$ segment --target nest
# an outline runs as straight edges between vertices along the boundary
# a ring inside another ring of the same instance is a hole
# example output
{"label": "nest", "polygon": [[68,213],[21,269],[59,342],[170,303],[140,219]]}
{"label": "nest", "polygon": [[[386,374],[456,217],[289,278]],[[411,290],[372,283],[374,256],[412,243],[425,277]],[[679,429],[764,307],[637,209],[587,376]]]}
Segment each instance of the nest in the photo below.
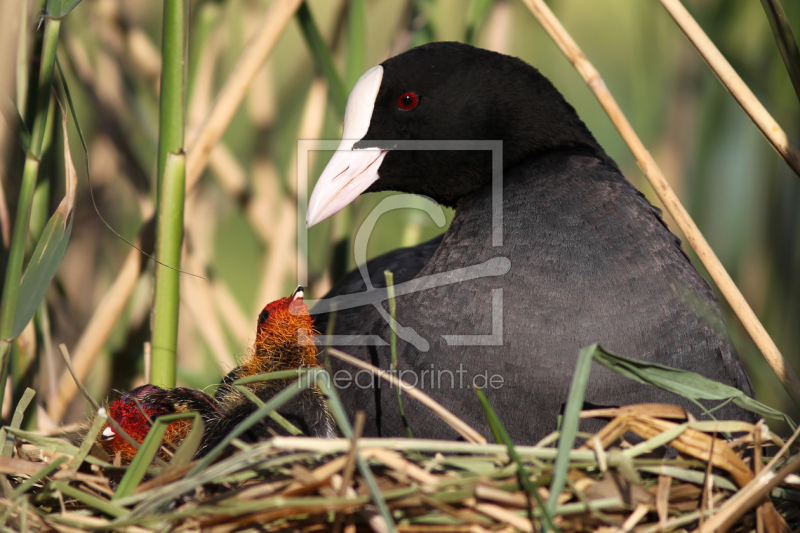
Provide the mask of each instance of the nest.
{"label": "nest", "polygon": [[[564,488],[555,498],[548,490],[557,474],[558,432],[532,447],[414,439],[323,439],[280,437],[250,445],[235,440],[227,455],[207,461],[184,460],[177,453],[170,461],[147,464],[154,456],[124,468],[106,461],[89,438],[76,447],[64,440],[8,427],[1,464],[3,497],[0,501],[0,524],[5,530],[28,531],[218,531],[403,531],[410,532],[557,531],[601,531],[652,533],[675,530],[780,532],[800,528],[800,476],[800,451],[792,438],[784,443],[763,423],[674,421],[656,415],[670,412],[670,406],[644,405],[582,414],[611,416],[613,420],[595,435],[578,434],[584,444],[569,452]],[[638,434],[635,445],[624,439]],[[738,438],[722,438],[733,432]]]}

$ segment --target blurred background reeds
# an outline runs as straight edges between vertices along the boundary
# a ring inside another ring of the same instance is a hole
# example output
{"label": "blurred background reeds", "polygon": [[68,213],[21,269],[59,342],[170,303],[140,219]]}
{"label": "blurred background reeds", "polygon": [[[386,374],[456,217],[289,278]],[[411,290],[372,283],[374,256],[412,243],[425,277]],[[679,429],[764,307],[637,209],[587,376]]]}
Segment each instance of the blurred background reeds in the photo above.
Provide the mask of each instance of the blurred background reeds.
{"label": "blurred background reeds", "polygon": [[[272,2],[262,0],[204,1],[187,4],[186,140],[190,148],[182,270],[201,277],[181,275],[177,383],[200,388],[217,382],[253,342],[258,312],[268,302],[289,293],[297,283],[297,139],[339,139],[344,98],[363,71],[395,54],[428,41],[457,40],[523,58],[553,81],[629,178],[656,205],[661,205],[627,147],[585,83],[520,0],[308,0],[283,29],[221,139],[208,154],[208,165],[193,178],[191,144],[252,37],[263,28]],[[56,346],[66,344],[91,394],[100,399],[145,382],[153,287],[153,263],[107,227],[100,215],[124,238],[152,252],[152,233],[142,227],[154,214],[158,135],[162,2],[155,0],[83,0],[61,23],[57,53],[88,150],[87,165],[75,124],[70,116],[68,140],[79,178],[70,245],[34,319],[14,345],[3,416],[8,421],[13,398],[30,386],[38,392],[28,425],[43,427],[85,420],[86,404],[66,371]],[[604,78],[605,83],[791,366],[800,370],[800,183],[704,62],[658,0],[552,0],[549,5]],[[762,4],[753,0],[686,0],[686,7],[791,139],[800,139],[800,105]],[[37,72],[42,31],[37,31],[41,0],[5,1],[0,14],[0,83],[25,119],[32,111],[25,80]],[[344,212],[309,230],[307,295],[320,298],[343,271],[355,267],[350,241],[365,216],[386,194],[365,195]],[[63,110],[54,103],[34,201],[27,249],[30,255],[52,212],[64,196],[64,143],[60,127]],[[442,232],[421,210],[396,210],[381,217],[369,242],[368,256],[421,242]],[[734,339],[760,400],[797,417],[796,410],[734,315],[723,304]],[[5,256],[25,159],[12,124],[0,127],[4,208],[0,210]],[[308,44],[315,25],[340,77],[338,88]],[[308,191],[332,152],[312,152],[309,157]],[[789,24],[800,29],[800,3],[783,2]],[[703,267],[685,247],[702,273]]]}

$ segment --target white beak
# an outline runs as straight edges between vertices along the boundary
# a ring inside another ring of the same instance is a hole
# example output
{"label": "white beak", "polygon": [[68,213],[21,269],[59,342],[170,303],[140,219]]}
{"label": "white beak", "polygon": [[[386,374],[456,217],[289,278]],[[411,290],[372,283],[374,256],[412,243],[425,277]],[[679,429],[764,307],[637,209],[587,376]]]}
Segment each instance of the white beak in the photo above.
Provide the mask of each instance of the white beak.
{"label": "white beak", "polygon": [[295,290],[290,299],[293,302],[298,299],[299,299],[301,302],[304,296],[304,289],[302,286],[298,286]]}
{"label": "white beak", "polygon": [[310,227],[333,215],[348,205],[378,179],[378,169],[387,152],[378,149],[356,150],[349,150],[345,151],[340,148],[333,156],[320,177],[312,193],[309,203],[306,220],[307,227]]}
{"label": "white beak", "polygon": [[348,98],[345,115],[342,140],[338,148],[321,175],[311,195],[306,217],[307,228],[312,226],[336,213],[349,204],[379,178],[378,170],[387,152],[377,148],[353,149],[354,144],[365,136],[368,130],[383,75],[383,67],[377,66],[366,72],[355,85]]}

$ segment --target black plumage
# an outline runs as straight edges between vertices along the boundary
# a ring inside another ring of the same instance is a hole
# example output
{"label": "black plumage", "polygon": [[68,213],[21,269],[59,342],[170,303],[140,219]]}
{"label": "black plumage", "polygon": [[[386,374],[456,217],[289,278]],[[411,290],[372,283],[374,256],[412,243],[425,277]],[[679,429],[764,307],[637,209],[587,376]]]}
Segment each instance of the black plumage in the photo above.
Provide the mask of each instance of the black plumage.
{"label": "black plumage", "polygon": [[[384,268],[395,270],[395,283],[454,270],[500,257],[510,259],[511,269],[502,276],[482,277],[398,297],[397,322],[416,331],[431,344],[427,352],[399,339],[397,360],[406,380],[419,383],[428,374],[423,390],[487,436],[491,435],[471,385],[476,375],[516,442],[529,444],[555,429],[556,418],[567,396],[579,349],[596,342],[617,353],[699,373],[752,394],[752,389],[728,335],[713,292],[693,266],[657,211],[625,178],[560,93],[537,70],[518,59],[456,43],[432,43],[385,61],[369,124],[353,148],[391,147],[382,141],[432,139],[503,140],[503,245],[492,246],[491,160],[489,152],[387,151],[367,191],[392,190],[422,194],[458,210],[443,240],[392,252],[367,264],[374,286],[382,286]],[[403,436],[394,390],[363,378],[339,391],[348,410],[367,410],[366,435]],[[585,400],[602,405],[656,402],[679,403],[700,417],[699,408],[674,395],[632,382],[595,364]],[[370,334],[389,340],[389,326],[373,307],[340,310],[334,327],[337,335]],[[492,333],[493,290],[502,289],[502,345],[458,346],[449,344],[442,335]],[[418,403],[406,401],[405,408],[416,437],[455,438],[456,434]],[[389,369],[389,346],[339,346],[343,350],[384,369]],[[328,296],[360,292],[366,286],[355,271],[334,287]],[[409,90],[418,96],[418,106],[404,111],[397,99]],[[714,413],[719,417],[752,417],[731,404]],[[315,319],[319,331],[326,331],[327,314]],[[355,374],[355,370],[339,363],[334,369]],[[321,211],[312,198],[309,217]],[[351,97],[347,109],[360,104]]]}

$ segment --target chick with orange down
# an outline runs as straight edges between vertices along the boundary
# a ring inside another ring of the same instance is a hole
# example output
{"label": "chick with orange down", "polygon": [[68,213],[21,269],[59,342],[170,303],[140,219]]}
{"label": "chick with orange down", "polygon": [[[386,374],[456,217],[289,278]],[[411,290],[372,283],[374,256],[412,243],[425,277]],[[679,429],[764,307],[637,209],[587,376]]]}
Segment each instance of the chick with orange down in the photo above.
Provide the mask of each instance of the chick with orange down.
{"label": "chick with orange down", "polygon": [[[145,385],[125,393],[113,402],[108,409],[109,414],[130,437],[141,444],[150,428],[152,420],[162,415],[197,411],[205,423],[204,438],[195,456],[201,457],[213,448],[237,425],[258,407],[231,385],[235,380],[256,374],[302,368],[319,368],[316,358],[317,350],[314,340],[313,321],[303,300],[303,289],[299,286],[292,295],[268,304],[259,315],[255,343],[242,360],[240,365],[224,377],[214,398],[201,391],[181,387],[165,389],[152,385]],[[313,385],[284,405],[278,412],[307,435],[321,437],[335,437],[334,425],[321,392]],[[122,462],[129,462],[137,451],[107,423],[98,437],[98,442],[111,457],[119,453]],[[192,425],[189,418],[171,423],[166,430],[159,456],[166,460],[186,437]],[[239,438],[246,442],[254,442],[268,438],[276,434],[286,434],[286,430],[271,418],[266,417]],[[244,386],[264,402],[297,380],[283,379],[251,383]]]}
{"label": "chick with orange down", "polygon": [[[255,406],[231,385],[235,380],[248,376],[291,369],[320,368],[316,358],[318,353],[314,338],[313,320],[303,300],[303,287],[298,287],[292,295],[268,304],[259,315],[256,339],[253,347],[237,367],[226,376],[217,391],[216,399],[232,420],[241,420],[254,410]],[[283,406],[278,412],[307,436],[331,438],[336,436],[333,421],[322,394],[316,386],[311,386]],[[250,383],[245,386],[260,399],[265,402],[296,380],[284,379]],[[266,419],[251,430],[256,441],[271,436],[272,432],[285,433],[282,427],[270,419]]]}

